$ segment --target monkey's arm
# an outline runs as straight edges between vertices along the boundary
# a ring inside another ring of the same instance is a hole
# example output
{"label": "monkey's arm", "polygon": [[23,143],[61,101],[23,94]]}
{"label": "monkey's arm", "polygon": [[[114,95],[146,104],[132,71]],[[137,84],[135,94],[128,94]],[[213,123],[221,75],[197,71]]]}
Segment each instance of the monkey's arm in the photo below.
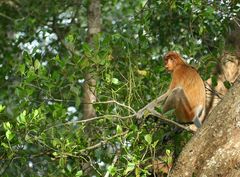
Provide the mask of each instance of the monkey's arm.
{"label": "monkey's arm", "polygon": [[150,112],[153,110],[154,110],[154,109],[159,103],[160,102],[164,100],[168,97],[169,93],[169,91],[168,91],[159,97],[155,99],[151,102],[149,103],[144,107],[137,112],[136,115],[137,118],[141,118],[144,114],[144,113],[146,110]]}

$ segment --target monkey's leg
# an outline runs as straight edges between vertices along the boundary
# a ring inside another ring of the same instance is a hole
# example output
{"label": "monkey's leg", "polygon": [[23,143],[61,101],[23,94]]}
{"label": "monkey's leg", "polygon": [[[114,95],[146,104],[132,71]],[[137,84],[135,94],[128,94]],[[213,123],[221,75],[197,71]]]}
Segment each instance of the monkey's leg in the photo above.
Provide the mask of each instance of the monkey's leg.
{"label": "monkey's leg", "polygon": [[169,94],[169,95],[166,100],[163,107],[163,112],[166,112],[172,109],[175,109],[180,106],[184,104],[183,103],[186,102],[186,106],[184,105],[183,108],[188,110],[189,108],[190,110],[190,106],[185,94],[182,88],[181,87],[177,87],[173,89]]}
{"label": "monkey's leg", "polygon": [[173,89],[171,93],[168,97],[165,103],[163,108],[163,112],[166,112],[172,109],[175,109],[178,114],[177,116],[183,120],[180,121],[193,121],[194,123],[198,128],[201,127],[201,122],[198,117],[199,113],[195,113],[193,109],[192,109],[188,100],[185,94],[183,89],[180,87],[175,87],[177,88]]}

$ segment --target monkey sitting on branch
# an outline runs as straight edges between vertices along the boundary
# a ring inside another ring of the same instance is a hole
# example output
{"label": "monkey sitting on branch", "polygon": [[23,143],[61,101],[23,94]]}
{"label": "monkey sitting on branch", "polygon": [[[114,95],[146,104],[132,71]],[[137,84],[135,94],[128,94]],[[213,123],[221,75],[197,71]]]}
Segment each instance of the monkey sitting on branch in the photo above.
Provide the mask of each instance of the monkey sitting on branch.
{"label": "monkey sitting on branch", "polygon": [[143,116],[145,111],[154,112],[154,108],[160,103],[158,102],[164,101],[163,110],[164,113],[170,110],[174,109],[178,121],[184,123],[194,123],[197,128],[200,128],[204,119],[205,115],[205,88],[204,83],[197,71],[192,67],[185,62],[177,52],[169,51],[164,57],[164,61],[165,67],[171,74],[172,80],[170,85],[168,91],[148,104],[143,108],[136,113],[136,117],[139,118]]}

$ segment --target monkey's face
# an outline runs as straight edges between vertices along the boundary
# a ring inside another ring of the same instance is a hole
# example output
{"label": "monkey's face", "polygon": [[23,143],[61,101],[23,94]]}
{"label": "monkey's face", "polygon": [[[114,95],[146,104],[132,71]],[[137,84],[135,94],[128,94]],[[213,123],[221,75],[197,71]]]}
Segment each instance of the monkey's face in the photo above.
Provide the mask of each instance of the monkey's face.
{"label": "monkey's face", "polygon": [[165,67],[169,72],[173,72],[173,71],[175,67],[175,63],[173,58],[169,57],[170,58],[166,58],[164,61],[165,65]]}

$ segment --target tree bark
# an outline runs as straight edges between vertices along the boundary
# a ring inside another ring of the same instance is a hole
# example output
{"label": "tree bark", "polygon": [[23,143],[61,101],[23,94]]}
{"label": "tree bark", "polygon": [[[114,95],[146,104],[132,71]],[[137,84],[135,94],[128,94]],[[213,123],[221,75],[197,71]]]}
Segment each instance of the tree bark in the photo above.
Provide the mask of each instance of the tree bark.
{"label": "tree bark", "polygon": [[213,74],[213,75],[217,76],[217,85],[213,86],[211,78],[209,78],[206,82],[206,88],[207,86],[206,94],[207,98],[206,103],[206,115],[212,111],[212,110],[218,103],[224,95],[228,92],[228,88],[226,88],[224,84],[225,82],[234,83],[240,74],[240,26],[236,23],[234,23],[230,29],[230,30],[226,38],[226,48],[224,51],[222,56],[218,59],[218,63]]}
{"label": "tree bark", "polygon": [[175,177],[216,177],[214,176],[223,177],[240,177],[240,77],[239,77],[234,85],[225,96],[221,102],[214,109],[206,120],[203,125],[196,133],[184,148],[179,157],[170,175],[170,176]]}
{"label": "tree bark", "polygon": [[[96,73],[91,73],[89,72],[85,74],[85,80],[83,88],[83,100],[84,98],[83,113],[84,119],[88,119],[92,117],[96,116],[96,114],[93,104],[96,100]],[[101,14],[101,7],[100,0],[90,0],[88,8],[88,43],[91,45],[93,45],[93,39],[94,35],[95,35],[101,31],[101,18],[100,20]]]}
{"label": "tree bark", "polygon": [[[97,97],[96,92],[96,77],[97,75],[95,71],[91,69],[91,72],[89,69],[86,73],[84,77],[83,94],[83,103],[84,101],[83,108],[83,119],[88,119],[96,116],[96,112],[94,108],[93,104],[96,100]],[[87,12],[88,18],[88,33],[87,40],[90,46],[94,47],[94,43],[93,42],[94,36],[100,32],[101,30],[101,7],[100,0],[89,0],[88,9],[88,14]],[[86,174],[89,176],[93,176],[94,172],[94,171],[91,165],[91,162],[86,162],[82,164],[82,168],[84,172],[84,174]],[[91,129],[91,125],[87,124],[86,125],[85,129],[88,136],[91,137],[90,134],[92,133]]]}
{"label": "tree bark", "polygon": [[232,83],[230,84],[234,83],[240,74],[240,57],[238,57],[236,52],[229,52],[225,51],[223,55],[218,60],[218,65],[217,65],[215,73],[212,74],[216,76],[217,76],[217,85],[213,87],[212,80],[210,77],[206,82],[206,115],[208,115],[224,96],[228,92],[228,88],[224,85],[225,82]]}

